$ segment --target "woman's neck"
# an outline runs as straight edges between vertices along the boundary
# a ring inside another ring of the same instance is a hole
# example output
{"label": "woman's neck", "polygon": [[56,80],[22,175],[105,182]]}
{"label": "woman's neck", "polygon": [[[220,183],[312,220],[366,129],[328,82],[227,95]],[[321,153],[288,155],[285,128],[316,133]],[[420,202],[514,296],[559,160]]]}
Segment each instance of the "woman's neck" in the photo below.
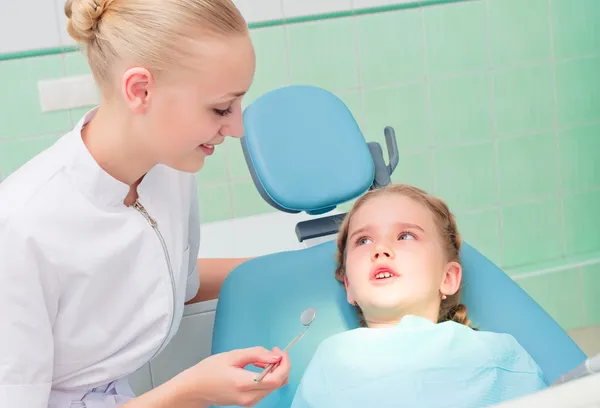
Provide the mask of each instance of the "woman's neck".
{"label": "woman's neck", "polygon": [[114,178],[135,189],[143,177],[156,163],[149,159],[138,141],[142,139],[137,136],[135,130],[128,119],[112,111],[110,106],[100,105],[94,117],[82,130],[82,139],[91,155],[102,169]]}

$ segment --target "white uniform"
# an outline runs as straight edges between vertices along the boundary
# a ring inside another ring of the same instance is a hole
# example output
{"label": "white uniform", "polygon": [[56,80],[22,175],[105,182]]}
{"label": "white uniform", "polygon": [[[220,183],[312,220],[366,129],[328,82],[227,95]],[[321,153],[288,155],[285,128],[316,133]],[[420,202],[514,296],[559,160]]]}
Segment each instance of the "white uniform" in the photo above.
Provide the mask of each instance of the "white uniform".
{"label": "white uniform", "polygon": [[81,129],[96,112],[91,111],[75,128],[50,148],[34,158],[0,184],[0,408],[21,408],[114,407],[127,400],[130,390],[122,378],[137,370],[161,351],[178,329],[185,301],[195,296],[199,287],[197,264],[199,232],[195,176],[158,165],[150,171],[139,186],[139,206],[127,207],[122,203],[130,188],[103,171],[88,152],[81,138]]}

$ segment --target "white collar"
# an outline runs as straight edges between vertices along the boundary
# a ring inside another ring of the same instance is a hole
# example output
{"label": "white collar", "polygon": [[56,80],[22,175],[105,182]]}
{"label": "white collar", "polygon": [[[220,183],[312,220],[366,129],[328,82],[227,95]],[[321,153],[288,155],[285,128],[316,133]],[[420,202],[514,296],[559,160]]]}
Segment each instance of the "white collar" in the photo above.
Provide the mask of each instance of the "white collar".
{"label": "white collar", "polygon": [[[111,206],[124,206],[124,201],[130,190],[130,186],[116,179],[105,171],[96,161],[90,153],[83,141],[81,132],[84,126],[88,124],[95,116],[98,108],[96,107],[87,113],[77,124],[69,135],[69,144],[75,150],[70,165],[70,176],[77,185],[79,189],[92,199],[96,203]],[[155,176],[157,165],[144,176],[144,178],[138,187],[138,195],[142,195],[152,180]]]}

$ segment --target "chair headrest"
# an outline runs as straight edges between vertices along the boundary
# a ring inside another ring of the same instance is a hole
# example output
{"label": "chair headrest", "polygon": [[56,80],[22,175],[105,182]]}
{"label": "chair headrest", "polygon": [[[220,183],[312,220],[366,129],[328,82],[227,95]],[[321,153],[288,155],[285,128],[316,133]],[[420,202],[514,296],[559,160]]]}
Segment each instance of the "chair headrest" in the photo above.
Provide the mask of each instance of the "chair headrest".
{"label": "chair headrest", "polygon": [[321,214],[332,210],[338,205],[359,196],[372,186],[375,175],[375,167],[371,151],[353,115],[342,101],[332,93],[314,86],[295,85],[274,90],[263,95],[246,108],[243,115],[245,135],[241,140],[243,151],[255,185],[263,199],[278,210],[293,213],[305,211],[310,214]]}

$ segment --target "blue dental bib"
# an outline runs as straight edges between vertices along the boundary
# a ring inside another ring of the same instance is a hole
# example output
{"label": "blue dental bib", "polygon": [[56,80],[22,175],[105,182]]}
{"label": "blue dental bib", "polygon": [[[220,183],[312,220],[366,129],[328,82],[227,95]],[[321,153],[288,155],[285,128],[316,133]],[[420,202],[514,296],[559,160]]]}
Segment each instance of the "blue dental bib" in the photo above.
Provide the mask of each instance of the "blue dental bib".
{"label": "blue dental bib", "polygon": [[405,316],[396,327],[371,329],[365,328],[356,329],[332,336],[320,344],[301,381],[291,408],[376,407],[380,408],[417,407],[437,408],[446,407],[474,408],[487,406],[529,394],[546,387],[543,374],[536,363],[511,335],[476,331],[455,322],[434,323],[421,317]]}

